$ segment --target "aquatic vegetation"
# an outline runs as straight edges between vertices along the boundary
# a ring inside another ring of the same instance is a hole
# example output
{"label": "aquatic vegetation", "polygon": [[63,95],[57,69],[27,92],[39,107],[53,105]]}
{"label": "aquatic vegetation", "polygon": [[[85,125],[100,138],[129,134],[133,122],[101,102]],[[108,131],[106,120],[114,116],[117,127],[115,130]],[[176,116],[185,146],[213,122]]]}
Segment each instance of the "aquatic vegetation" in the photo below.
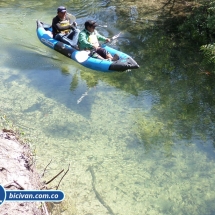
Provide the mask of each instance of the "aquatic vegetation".
{"label": "aquatic vegetation", "polygon": [[72,80],[70,86],[70,90],[73,91],[78,87],[79,80],[78,82],[79,79],[77,73],[75,73],[72,78]]}
{"label": "aquatic vegetation", "polygon": [[[149,7],[139,6],[142,2],[127,2],[126,8],[123,1],[112,1],[108,3],[97,1],[97,5],[103,4],[103,8],[93,8],[93,2],[88,2],[86,6],[97,17],[94,11],[99,11],[99,17],[105,17],[104,10],[116,2],[116,7],[111,9],[115,19],[120,19],[115,23],[110,23],[112,31],[112,25],[122,28],[126,32],[121,36],[130,37],[118,39],[116,43],[121,49],[125,49],[136,56],[142,67],[136,72],[105,74],[88,70],[82,70],[75,64],[69,64],[62,56],[57,56],[58,60],[54,59],[51,52],[46,49],[33,48],[38,42],[32,38],[32,19],[44,16],[44,8],[52,3],[51,11],[55,10],[55,2],[46,1],[40,8],[36,7],[30,18],[26,15],[25,31],[19,31],[18,39],[28,38],[30,42],[23,47],[13,48],[14,44],[7,38],[3,37],[2,43],[1,74],[0,84],[1,100],[0,108],[2,115],[0,121],[3,127],[8,122],[21,128],[35,149],[38,168],[43,170],[44,164],[48,163],[52,157],[55,162],[48,168],[47,180],[50,170],[53,174],[61,168],[71,163],[71,170],[60,188],[66,193],[66,199],[61,208],[55,208],[55,213],[76,214],[107,214],[108,210],[120,215],[141,215],[194,214],[198,215],[207,214],[213,214],[215,210],[214,201],[215,170],[213,145],[215,113],[214,85],[213,80],[200,74],[199,65],[202,56],[197,52],[193,55],[195,49],[187,44],[176,41],[161,28],[159,29],[152,25],[157,18],[155,14],[150,15]],[[13,15],[2,22],[12,22],[17,18],[17,14]],[[76,9],[83,4],[79,1],[72,1]],[[78,105],[77,102],[85,92],[89,92]],[[76,13],[83,19],[82,8]],[[134,34],[128,34],[127,30],[131,31],[135,28]],[[7,4],[4,9],[11,14]],[[108,35],[113,33],[103,30]],[[155,5],[157,1],[150,1]]]}
{"label": "aquatic vegetation", "polygon": [[141,114],[141,112],[139,112],[135,114],[135,118],[137,119],[136,124],[136,129],[137,135],[140,139],[141,141],[144,145],[146,151],[158,148],[164,148],[164,149],[167,154],[171,154],[171,149],[173,145],[174,135],[174,131],[173,122],[170,121],[160,122],[158,118],[152,117],[146,117],[146,115],[145,114]]}

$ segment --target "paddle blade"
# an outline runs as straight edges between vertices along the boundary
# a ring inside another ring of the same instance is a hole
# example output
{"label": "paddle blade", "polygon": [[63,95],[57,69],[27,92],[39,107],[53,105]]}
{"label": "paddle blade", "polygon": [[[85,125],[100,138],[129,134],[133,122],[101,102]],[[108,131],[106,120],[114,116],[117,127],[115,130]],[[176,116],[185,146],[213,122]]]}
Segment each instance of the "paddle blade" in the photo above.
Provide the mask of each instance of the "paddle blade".
{"label": "paddle blade", "polygon": [[78,51],[75,55],[75,60],[76,58],[77,62],[82,63],[88,59],[89,57],[88,53],[89,54],[87,51]]}
{"label": "paddle blade", "polygon": [[111,38],[113,40],[119,37],[121,33],[120,31],[119,33]]}
{"label": "paddle blade", "polygon": [[75,22],[76,21],[76,17],[73,15],[69,13],[67,13],[68,17],[70,18],[71,22]]}

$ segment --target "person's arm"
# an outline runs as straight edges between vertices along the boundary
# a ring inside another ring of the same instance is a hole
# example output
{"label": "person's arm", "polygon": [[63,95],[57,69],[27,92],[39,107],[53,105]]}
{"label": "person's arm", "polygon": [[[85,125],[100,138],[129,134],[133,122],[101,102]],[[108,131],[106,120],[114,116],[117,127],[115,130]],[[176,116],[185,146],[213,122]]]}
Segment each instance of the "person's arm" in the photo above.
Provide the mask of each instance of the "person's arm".
{"label": "person's arm", "polygon": [[58,31],[68,30],[69,29],[74,29],[72,30],[76,29],[72,26],[72,24],[64,26],[61,26],[60,23],[57,23],[55,26]]}
{"label": "person's arm", "polygon": [[100,34],[95,30],[97,32],[95,32],[98,40],[102,42],[107,42],[109,39],[105,37]]}

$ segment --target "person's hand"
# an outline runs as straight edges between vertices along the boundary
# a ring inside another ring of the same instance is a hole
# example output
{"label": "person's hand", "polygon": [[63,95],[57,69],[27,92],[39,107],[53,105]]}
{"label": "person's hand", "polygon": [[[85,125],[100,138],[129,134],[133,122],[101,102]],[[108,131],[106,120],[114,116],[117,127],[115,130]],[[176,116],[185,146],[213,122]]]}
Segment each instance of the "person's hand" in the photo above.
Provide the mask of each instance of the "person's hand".
{"label": "person's hand", "polygon": [[75,28],[73,24],[74,23],[70,24],[69,23],[70,29],[75,30]]}
{"label": "person's hand", "polygon": [[110,42],[111,40],[108,38],[106,38],[106,42]]}
{"label": "person's hand", "polygon": [[73,22],[74,27],[77,27],[78,23],[77,25],[77,22]]}
{"label": "person's hand", "polygon": [[70,28],[74,30],[75,30],[76,26],[77,28],[77,24],[78,23],[74,22],[70,24]]}

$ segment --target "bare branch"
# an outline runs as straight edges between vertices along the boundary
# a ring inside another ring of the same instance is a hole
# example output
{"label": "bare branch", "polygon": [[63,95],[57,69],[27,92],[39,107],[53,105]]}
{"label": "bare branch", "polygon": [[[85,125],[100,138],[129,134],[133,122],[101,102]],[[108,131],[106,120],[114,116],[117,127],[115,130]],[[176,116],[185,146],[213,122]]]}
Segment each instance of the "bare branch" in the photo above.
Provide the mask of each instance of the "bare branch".
{"label": "bare branch", "polygon": [[15,180],[14,179],[14,183],[18,185],[21,189],[22,190],[26,190],[26,188]]}
{"label": "bare branch", "polygon": [[5,187],[3,188],[6,188],[13,185],[11,184],[15,181],[11,181],[1,186]]}
{"label": "bare branch", "polygon": [[68,172],[70,167],[70,163],[69,163],[67,171],[66,171],[60,180],[56,188],[56,191],[60,185],[61,182],[64,177]]}
{"label": "bare branch", "polygon": [[52,158],[45,168],[41,176],[42,177],[43,177],[48,166],[51,164],[52,160]]}
{"label": "bare branch", "polygon": [[4,167],[0,167],[0,171],[6,170],[7,171],[10,173],[10,171]]}
{"label": "bare branch", "polygon": [[51,182],[61,174],[64,170],[65,169],[62,170],[55,176],[50,180],[47,182],[45,182],[46,185],[50,183]]}

